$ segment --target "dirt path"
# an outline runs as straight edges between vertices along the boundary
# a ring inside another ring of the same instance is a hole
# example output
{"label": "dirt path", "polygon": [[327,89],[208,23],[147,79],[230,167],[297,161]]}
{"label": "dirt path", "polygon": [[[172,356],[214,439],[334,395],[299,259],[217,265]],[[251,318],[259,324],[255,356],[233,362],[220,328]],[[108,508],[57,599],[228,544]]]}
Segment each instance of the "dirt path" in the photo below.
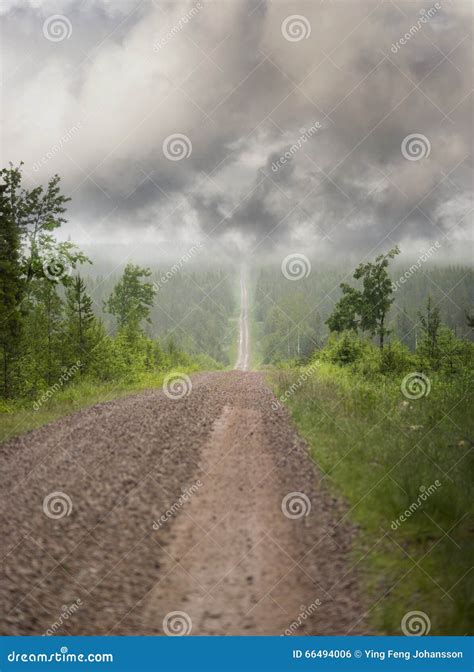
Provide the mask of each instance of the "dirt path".
{"label": "dirt path", "polygon": [[[360,601],[349,557],[352,529],[338,523],[342,510],[318,483],[318,474],[282,408],[274,411],[275,401],[260,374],[237,371],[193,376],[191,393],[180,399],[169,399],[163,391],[151,391],[92,407],[0,446],[4,519],[1,529],[5,552],[5,574],[0,589],[6,615],[1,627],[1,634],[41,634],[50,629],[56,634],[164,634],[186,632],[193,634],[283,634],[289,627],[294,634],[332,634],[362,634]],[[57,492],[56,503],[45,498]]]}
{"label": "dirt path", "polygon": [[234,368],[237,370],[248,371],[250,367],[249,365],[250,359],[250,337],[248,313],[248,294],[246,280],[246,271],[242,267],[240,279],[240,300],[241,310],[239,320],[239,328],[238,351],[237,361]]}

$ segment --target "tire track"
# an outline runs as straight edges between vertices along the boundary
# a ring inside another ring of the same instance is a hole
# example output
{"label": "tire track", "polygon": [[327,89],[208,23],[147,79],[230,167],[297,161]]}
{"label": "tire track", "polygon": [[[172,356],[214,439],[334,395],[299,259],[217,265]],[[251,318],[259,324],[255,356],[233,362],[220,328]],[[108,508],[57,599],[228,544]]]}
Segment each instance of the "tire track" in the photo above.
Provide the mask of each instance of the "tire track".
{"label": "tire track", "polygon": [[[350,570],[349,555],[353,530],[347,525],[337,525],[343,509],[318,483],[318,474],[284,409],[272,410],[274,398],[260,373],[231,372],[194,375],[190,396],[172,401],[160,389],[94,406],[1,445],[3,532],[5,554],[0,593],[7,612],[1,626],[1,634],[42,634],[52,627],[56,635],[165,634],[163,623],[169,612],[183,611],[190,617],[193,634],[282,634],[316,599],[322,604],[296,628],[295,634],[344,634],[359,618],[361,611],[356,575]],[[284,516],[281,506],[283,498],[290,492],[302,492],[311,501],[311,512],[295,520]],[[42,501],[52,492],[64,492],[73,504],[69,515],[54,519],[45,514]],[[59,614],[79,599],[82,605],[65,620]],[[183,501],[183,492],[193,493]]]}

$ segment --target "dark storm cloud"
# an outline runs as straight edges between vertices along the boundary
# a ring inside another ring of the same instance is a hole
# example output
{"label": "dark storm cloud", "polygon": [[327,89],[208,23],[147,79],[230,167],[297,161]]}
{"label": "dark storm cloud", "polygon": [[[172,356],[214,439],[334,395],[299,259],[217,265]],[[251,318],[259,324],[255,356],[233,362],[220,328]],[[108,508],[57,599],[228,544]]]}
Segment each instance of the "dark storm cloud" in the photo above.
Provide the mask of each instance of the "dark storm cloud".
{"label": "dark storm cloud", "polygon": [[[366,251],[389,242],[445,239],[446,247],[465,236],[472,178],[470,151],[472,101],[470,11],[469,2],[243,2],[114,2],[102,0],[87,3],[10,0],[2,5],[6,76],[3,94],[7,101],[3,144],[5,160],[24,160],[31,179],[38,181],[57,171],[72,197],[70,231],[75,238],[80,231],[94,238],[118,237],[125,242],[143,234],[188,239],[202,236],[222,243],[239,240],[248,249],[276,246],[336,246],[337,250]],[[43,28],[51,14],[62,14],[73,30],[70,36],[57,42],[46,39]],[[403,157],[401,147],[405,137],[419,133],[427,138],[426,157],[413,162]],[[162,145],[174,133],[190,139],[183,160],[168,159]],[[300,40],[285,39],[284,24],[293,14],[307,35]],[[307,133],[318,122],[317,133]]]}

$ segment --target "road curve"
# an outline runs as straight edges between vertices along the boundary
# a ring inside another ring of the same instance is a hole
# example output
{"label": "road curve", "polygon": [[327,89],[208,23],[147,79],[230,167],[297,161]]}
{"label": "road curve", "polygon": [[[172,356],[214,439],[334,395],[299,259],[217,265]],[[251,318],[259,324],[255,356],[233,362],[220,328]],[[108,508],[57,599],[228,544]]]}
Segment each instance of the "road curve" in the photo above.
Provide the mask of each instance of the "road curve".
{"label": "road curve", "polygon": [[302,442],[259,373],[233,371],[193,375],[191,392],[181,399],[170,399],[163,390],[153,390],[91,407],[0,445],[3,520],[1,527],[4,555],[4,573],[0,585],[0,597],[6,608],[0,629],[2,635],[152,635],[167,634],[179,628],[194,635],[362,634],[364,630],[357,578],[348,559],[353,531],[342,519],[343,510],[318,481],[318,474]]}
{"label": "road curve", "polygon": [[240,292],[241,310],[239,320],[238,354],[236,363],[234,369],[244,371],[249,371],[250,351],[250,339],[249,330],[248,307],[248,296],[246,280],[246,272],[244,268],[242,268],[240,278]]}

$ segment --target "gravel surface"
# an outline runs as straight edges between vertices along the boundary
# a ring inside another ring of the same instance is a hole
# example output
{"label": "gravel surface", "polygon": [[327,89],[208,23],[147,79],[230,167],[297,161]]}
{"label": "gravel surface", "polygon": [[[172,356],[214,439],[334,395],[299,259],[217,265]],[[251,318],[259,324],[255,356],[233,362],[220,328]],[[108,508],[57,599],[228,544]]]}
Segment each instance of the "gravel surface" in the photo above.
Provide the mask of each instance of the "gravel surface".
{"label": "gravel surface", "polygon": [[250,329],[248,315],[248,293],[246,281],[246,274],[245,269],[242,268],[240,280],[240,299],[241,309],[239,319],[239,334],[237,360],[234,368],[238,370],[247,371],[249,370],[250,362]]}
{"label": "gravel surface", "polygon": [[61,635],[137,635],[168,634],[214,635],[347,634],[366,634],[357,579],[349,556],[354,530],[340,520],[344,512],[339,503],[326,491],[302,441],[295,432],[284,409],[275,408],[276,402],[261,374],[237,371],[193,375],[191,392],[181,399],[171,399],[161,390],[153,390],[89,408],[1,445],[4,570],[0,591],[6,614],[0,627],[3,635],[38,635],[46,632]]}

